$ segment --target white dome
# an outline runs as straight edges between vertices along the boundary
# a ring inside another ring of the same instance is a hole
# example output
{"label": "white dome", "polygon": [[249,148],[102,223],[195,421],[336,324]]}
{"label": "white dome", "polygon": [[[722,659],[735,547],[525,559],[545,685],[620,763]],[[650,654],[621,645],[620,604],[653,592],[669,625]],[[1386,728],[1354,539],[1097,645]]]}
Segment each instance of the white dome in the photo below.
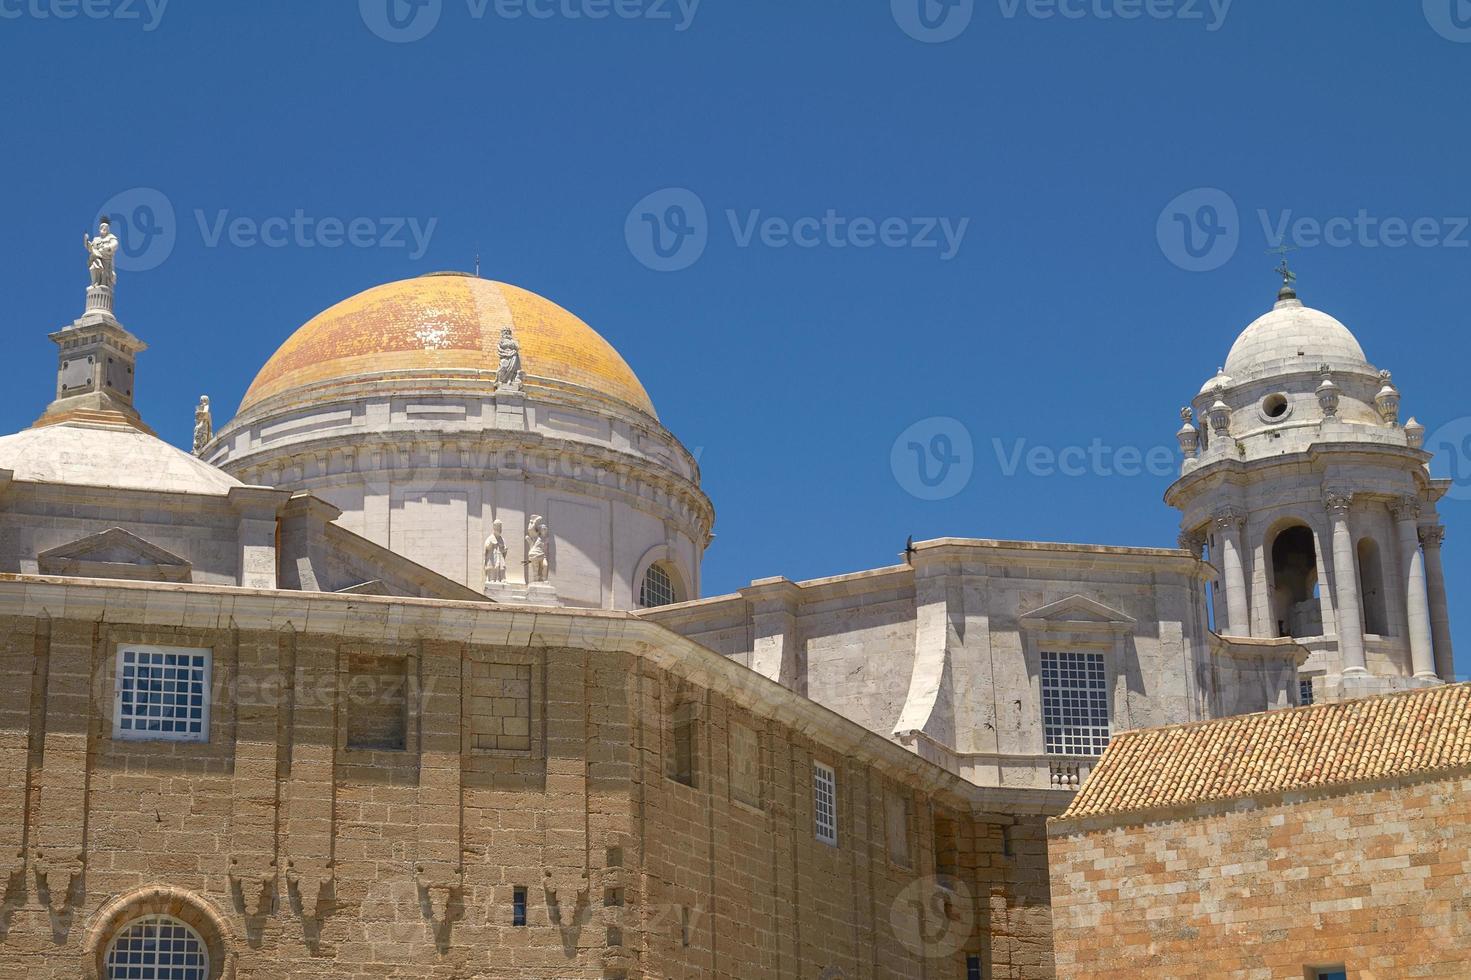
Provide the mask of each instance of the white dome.
{"label": "white dome", "polygon": [[1359,343],[1346,326],[1328,314],[1306,307],[1297,298],[1279,300],[1274,309],[1248,326],[1234,343],[1224,366],[1224,373],[1239,382],[1304,370],[1316,370],[1326,363],[1332,370],[1359,373],[1374,373]]}

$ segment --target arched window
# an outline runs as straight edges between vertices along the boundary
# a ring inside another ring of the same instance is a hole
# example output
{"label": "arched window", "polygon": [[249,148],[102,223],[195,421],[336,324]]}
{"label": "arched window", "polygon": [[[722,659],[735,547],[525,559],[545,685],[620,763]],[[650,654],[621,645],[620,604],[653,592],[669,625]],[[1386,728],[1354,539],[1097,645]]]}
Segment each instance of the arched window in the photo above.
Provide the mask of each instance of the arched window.
{"label": "arched window", "polygon": [[1317,597],[1318,574],[1315,538],[1311,529],[1302,524],[1284,528],[1273,541],[1271,550],[1273,575],[1273,609],[1278,636],[1315,637],[1323,634],[1321,607]]}
{"label": "arched window", "polygon": [[672,604],[679,601],[674,578],[669,569],[662,563],[656,562],[647,569],[640,587],[639,606],[649,608]]}
{"label": "arched window", "polygon": [[1388,635],[1387,609],[1382,566],[1379,545],[1371,538],[1364,538],[1359,543],[1357,549],[1364,631],[1368,634],[1381,636]]}
{"label": "arched window", "polygon": [[209,955],[206,945],[196,932],[183,922],[164,915],[151,915],[134,921],[121,928],[107,952],[105,980],[209,980]]}

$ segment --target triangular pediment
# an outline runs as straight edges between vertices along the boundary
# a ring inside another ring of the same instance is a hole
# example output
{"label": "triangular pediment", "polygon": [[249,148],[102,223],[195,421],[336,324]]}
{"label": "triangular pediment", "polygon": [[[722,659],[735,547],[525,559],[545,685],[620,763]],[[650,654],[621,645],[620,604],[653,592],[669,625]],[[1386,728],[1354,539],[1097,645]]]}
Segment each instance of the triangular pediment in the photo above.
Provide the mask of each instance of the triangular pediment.
{"label": "triangular pediment", "polygon": [[1076,594],[1044,605],[1021,615],[1020,620],[1024,627],[1032,629],[1066,629],[1082,631],[1103,631],[1132,632],[1137,628],[1137,621],[1123,612],[1088,597]]}
{"label": "triangular pediment", "polygon": [[37,556],[41,574],[154,581],[190,581],[193,565],[187,560],[121,527],[113,527],[44,551]]}

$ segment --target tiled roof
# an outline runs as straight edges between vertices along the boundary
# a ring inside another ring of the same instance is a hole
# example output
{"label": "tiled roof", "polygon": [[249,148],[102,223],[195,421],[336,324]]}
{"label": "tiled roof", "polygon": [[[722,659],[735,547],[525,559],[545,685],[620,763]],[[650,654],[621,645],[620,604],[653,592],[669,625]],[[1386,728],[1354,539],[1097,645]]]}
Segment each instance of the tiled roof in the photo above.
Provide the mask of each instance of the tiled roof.
{"label": "tiled roof", "polygon": [[1471,765],[1471,684],[1461,684],[1170,727],[1140,730],[1117,735],[1062,818],[1066,820],[1157,809],[1285,791],[1334,786]]}

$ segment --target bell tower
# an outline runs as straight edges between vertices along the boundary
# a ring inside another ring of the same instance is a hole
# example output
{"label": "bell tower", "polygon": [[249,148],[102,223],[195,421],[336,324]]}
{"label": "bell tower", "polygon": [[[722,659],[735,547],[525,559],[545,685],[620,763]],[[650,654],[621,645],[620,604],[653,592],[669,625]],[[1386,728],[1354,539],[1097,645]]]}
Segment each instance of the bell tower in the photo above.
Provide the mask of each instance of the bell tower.
{"label": "bell tower", "polygon": [[1207,555],[1219,575],[1212,591],[1216,633],[1240,638],[1294,637],[1310,654],[1302,675],[1304,697],[1331,699],[1437,683],[1454,677],[1448,606],[1440,549],[1444,533],[1435,509],[1450,483],[1430,478],[1423,425],[1400,419],[1400,394],[1389,373],[1371,365],[1353,334],[1339,320],[1302,304],[1284,259],[1282,288],[1272,309],[1241,332],[1222,366],[1182,412],[1180,476],[1166,492],[1166,501],[1182,513],[1181,545]]}

